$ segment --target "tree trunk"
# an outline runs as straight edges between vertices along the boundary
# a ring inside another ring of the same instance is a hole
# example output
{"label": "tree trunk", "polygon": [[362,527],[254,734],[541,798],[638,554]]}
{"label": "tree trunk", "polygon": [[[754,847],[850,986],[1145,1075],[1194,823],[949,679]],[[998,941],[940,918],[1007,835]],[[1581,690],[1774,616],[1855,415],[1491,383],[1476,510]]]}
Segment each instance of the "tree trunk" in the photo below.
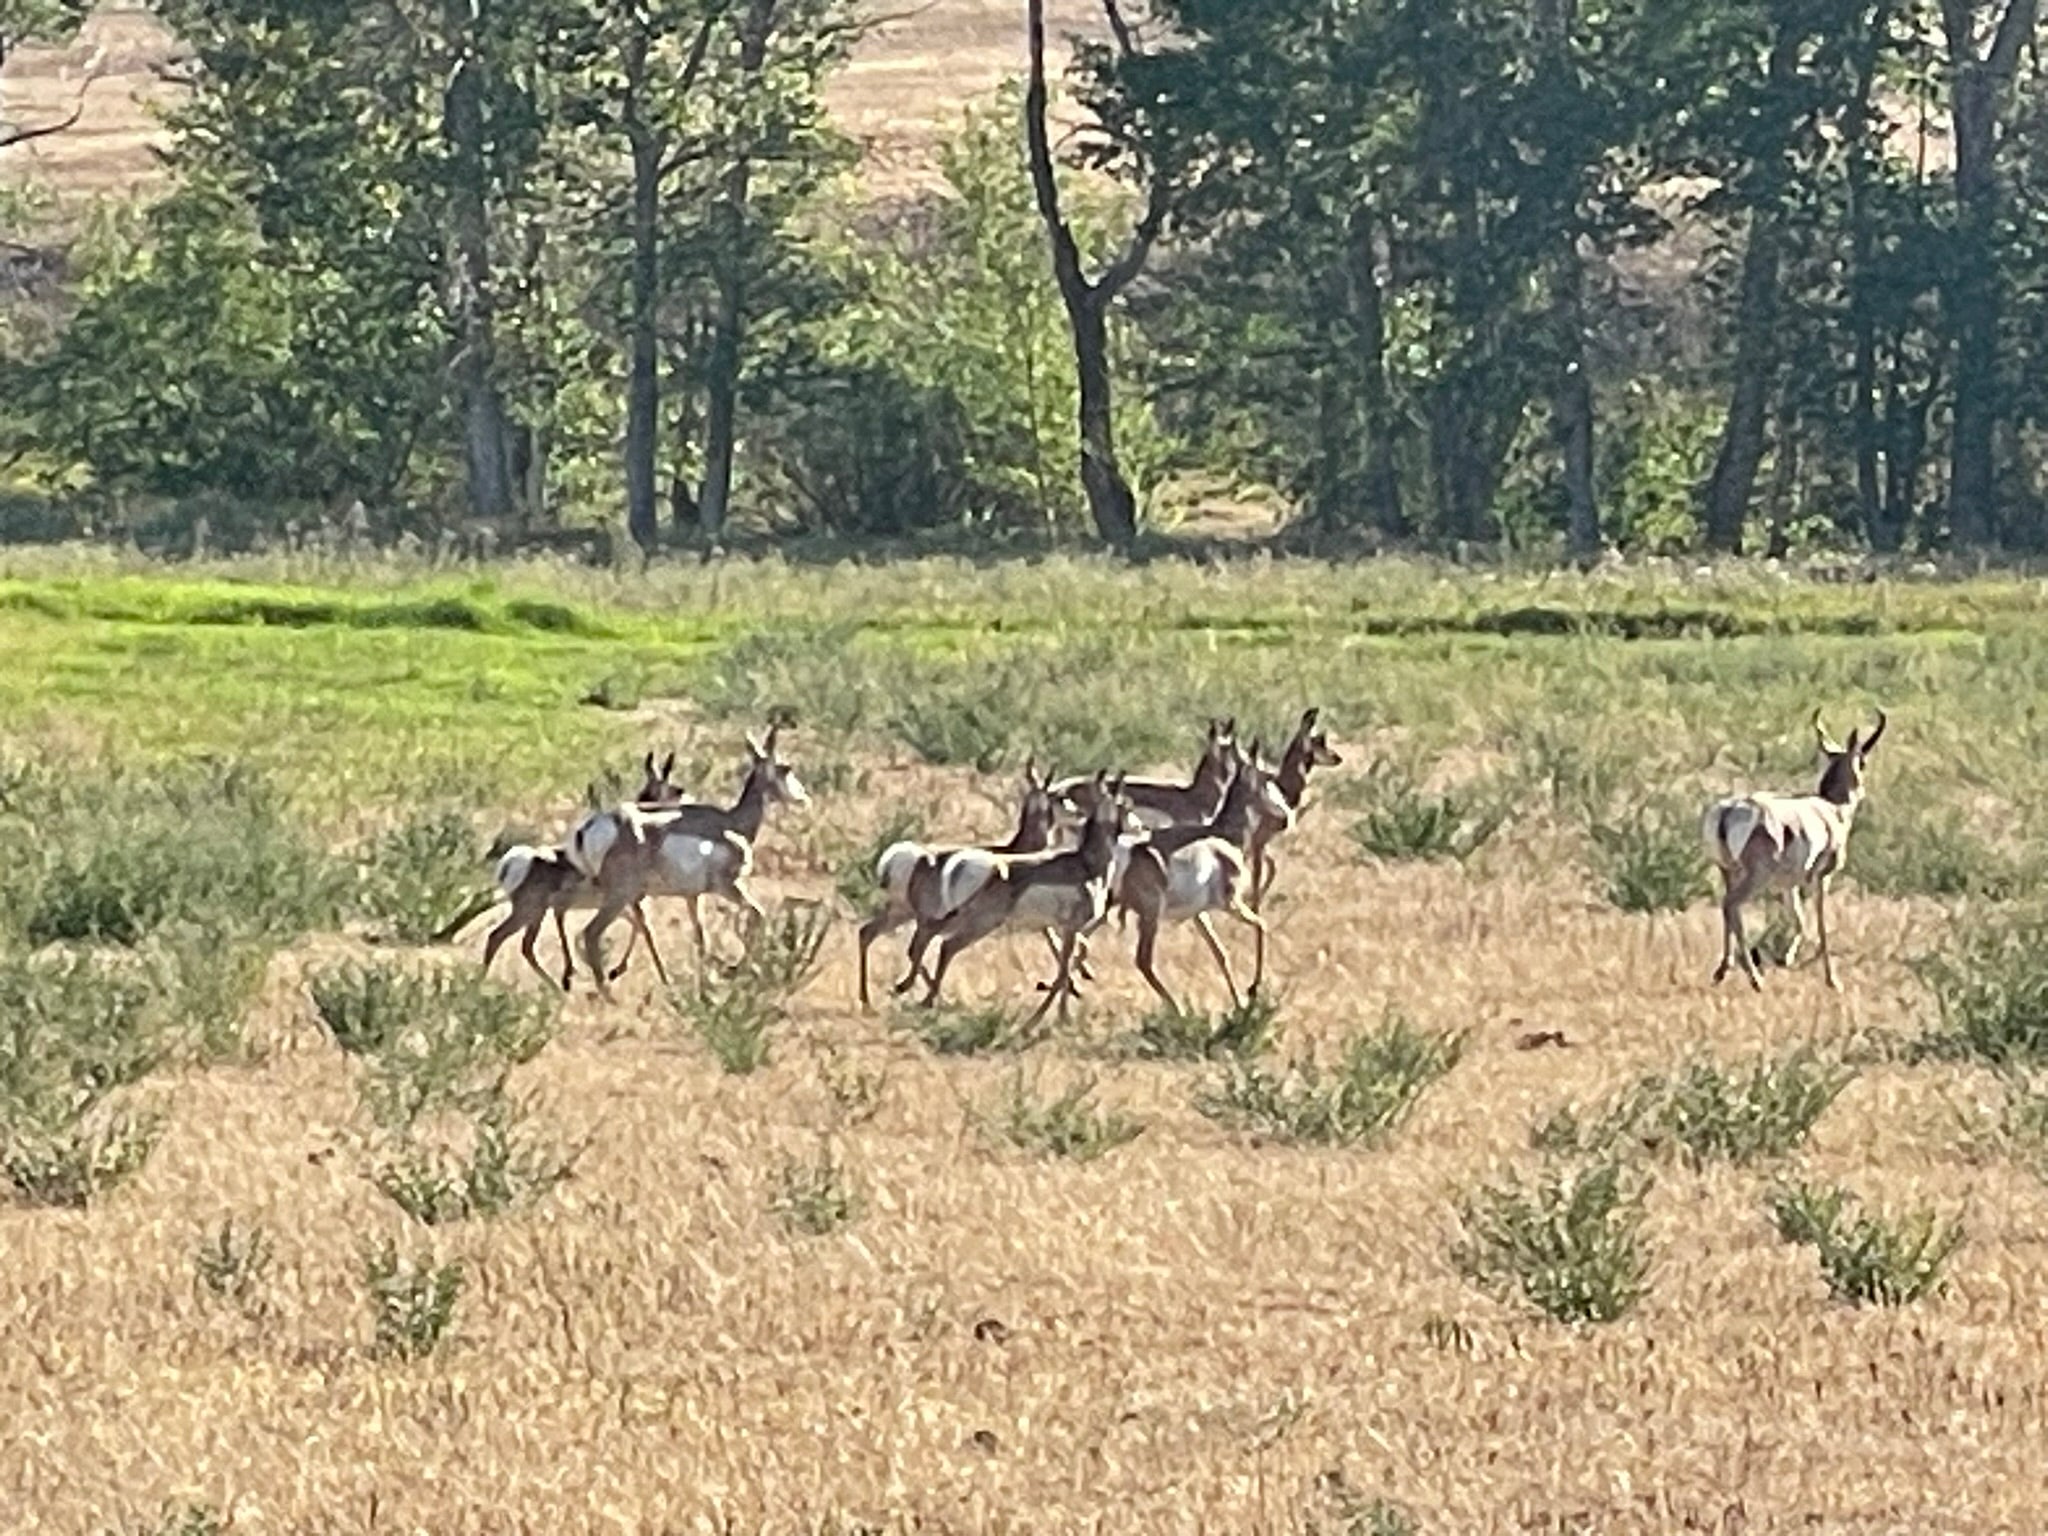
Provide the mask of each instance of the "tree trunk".
{"label": "tree trunk", "polygon": [[1888,34],[1891,0],[1879,0],[1867,20],[1864,44],[1857,57],[1853,116],[1847,130],[1850,137],[1848,171],[1848,213],[1851,223],[1851,264],[1848,288],[1848,315],[1853,351],[1851,423],[1856,459],[1859,520],[1863,534],[1878,552],[1897,551],[1903,530],[1893,528],[1884,516],[1877,413],[1877,333],[1871,291],[1875,234],[1869,195],[1878,136],[1884,120],[1871,114],[1870,105],[1878,66]]}
{"label": "tree trunk", "polygon": [[1571,555],[1582,563],[1598,557],[1602,542],[1594,472],[1595,406],[1584,353],[1583,266],[1574,240],[1559,258],[1554,320],[1558,346],[1552,404],[1553,421],[1562,457],[1569,512],[1568,543]]}
{"label": "tree trunk", "polygon": [[1093,519],[1103,540],[1119,550],[1127,550],[1137,534],[1135,497],[1115,455],[1112,409],[1112,376],[1109,364],[1105,301],[1095,292],[1076,310],[1070,308],[1079,384],[1078,424],[1081,442],[1081,476]]}
{"label": "tree trunk", "polygon": [[1740,554],[1744,525],[1765,448],[1768,405],[1778,370],[1779,359],[1775,326],[1782,245],[1781,213],[1772,203],[1759,203],[1751,212],[1738,300],[1734,379],[1716,461],[1703,493],[1704,533],[1708,548]]}
{"label": "tree trunk", "polygon": [[480,20],[465,0],[448,0],[443,10],[447,44],[457,57],[444,94],[442,130],[448,155],[451,282],[456,348],[452,370],[459,395],[464,430],[468,496],[474,514],[491,519],[506,519],[514,509],[505,408],[497,385],[493,319],[483,78],[478,35]]}
{"label": "tree trunk", "polygon": [[625,64],[627,83],[626,130],[632,161],[631,249],[628,394],[624,452],[628,531],[644,553],[653,554],[660,540],[656,482],[659,385],[656,368],[659,268],[659,198],[663,141],[643,119],[641,97],[645,82],[649,38],[645,27],[637,27],[627,45]]}
{"label": "tree trunk", "polygon": [[[717,301],[706,373],[705,475],[698,502],[698,527],[707,543],[722,536],[730,507],[736,445],[737,399],[745,336],[748,209],[751,181],[751,147],[743,142],[727,175],[716,223],[715,249]],[[740,34],[739,64],[743,97],[752,98],[765,64],[768,44],[775,24],[777,0],[750,0]]]}
{"label": "tree trunk", "polygon": [[1386,371],[1384,301],[1378,268],[1374,216],[1369,207],[1361,204],[1353,207],[1348,222],[1348,267],[1350,306],[1356,333],[1357,364],[1366,438],[1363,494],[1366,511],[1377,529],[1391,537],[1404,537],[1410,530],[1403,504],[1397,456],[1397,423]]}
{"label": "tree trunk", "polygon": [[2003,98],[2016,73],[2022,49],[2034,40],[2039,0],[2008,0],[1993,30],[1988,52],[1979,56],[1975,37],[1978,0],[1942,0],[1941,10],[1950,64],[1957,236],[1945,301],[1956,350],[1948,507],[1951,536],[1959,547],[1982,547],[1997,537],[1995,439],[2004,411],[1998,339],[2002,302],[1997,235],[2000,198],[1996,160],[1998,119]]}

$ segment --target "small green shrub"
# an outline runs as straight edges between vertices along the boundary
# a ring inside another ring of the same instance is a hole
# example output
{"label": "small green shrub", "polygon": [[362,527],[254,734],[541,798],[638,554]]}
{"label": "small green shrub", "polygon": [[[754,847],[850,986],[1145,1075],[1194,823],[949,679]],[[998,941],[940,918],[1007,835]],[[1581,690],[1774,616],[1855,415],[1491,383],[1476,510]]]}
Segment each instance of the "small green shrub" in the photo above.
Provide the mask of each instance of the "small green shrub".
{"label": "small green shrub", "polygon": [[2037,872],[2024,861],[1993,848],[1954,808],[1932,808],[1924,795],[1916,809],[1913,797],[1900,786],[1890,786],[1859,815],[1845,870],[1847,877],[1874,894],[1897,897],[1971,898],[1997,902],[2013,900],[2035,885]]}
{"label": "small green shrub", "polygon": [[1565,1323],[1611,1322],[1627,1314],[1645,1293],[1649,1263],[1641,1235],[1647,1185],[1629,1177],[1618,1163],[1606,1162],[1572,1173],[1482,1187],[1459,1204],[1461,1235],[1452,1247],[1452,1261],[1464,1276],[1496,1295],[1517,1295],[1546,1315]]}
{"label": "small green shrub", "polygon": [[943,1006],[927,1009],[913,1006],[897,1009],[894,1023],[917,1037],[933,1054],[944,1056],[991,1054],[1026,1051],[1042,1037],[1038,1029],[1028,1026],[1022,1014],[998,1004],[969,1008]]}
{"label": "small green shrub", "polygon": [[1408,771],[1381,759],[1358,782],[1363,785],[1371,808],[1349,827],[1351,837],[1364,853],[1383,860],[1469,860],[1507,824],[1513,807],[1509,796],[1472,789],[1438,795],[1423,791]]}
{"label": "small green shrub", "polygon": [[764,994],[784,996],[797,990],[816,973],[821,961],[821,951],[833,921],[830,910],[823,903],[789,900],[749,935],[747,946],[737,963],[727,968],[732,982]]}
{"label": "small green shrub", "polygon": [[1254,1063],[1239,1061],[1227,1064],[1222,1078],[1195,1096],[1197,1110],[1216,1121],[1288,1140],[1316,1144],[1378,1143],[1404,1122],[1425,1090],[1455,1067],[1465,1046],[1463,1033],[1425,1033],[1396,1013],[1380,1028],[1351,1038],[1335,1068],[1323,1068],[1311,1059],[1298,1060],[1277,1075]]}
{"label": "small green shrub", "polygon": [[1669,1076],[1650,1074],[1586,1118],[1572,1106],[1560,1110],[1532,1132],[1533,1145],[1544,1151],[1604,1156],[1626,1142],[1650,1151],[1673,1149],[1695,1166],[1718,1160],[1740,1164],[1785,1155],[1802,1143],[1816,1122],[1854,1077],[1854,1071],[1803,1046],[1777,1058],[1760,1056],[1740,1070],[1703,1059],[1691,1061]]}
{"label": "small green shrub", "polygon": [[977,1116],[983,1137],[1030,1152],[1080,1161],[1091,1161],[1136,1139],[1146,1129],[1142,1121],[1121,1112],[1099,1110],[1091,1102],[1096,1085],[1092,1079],[1079,1079],[1051,1099],[1041,1099],[1020,1071],[1014,1072],[990,1105]]}
{"label": "small green shrub", "polygon": [[231,1529],[230,1517],[210,1505],[190,1503],[186,1504],[165,1504],[157,1519],[145,1525],[125,1525],[107,1533],[107,1536],[226,1536]]}
{"label": "small green shrub", "polygon": [[5,1126],[0,1128],[0,1168],[22,1199],[39,1206],[82,1209],[144,1167],[164,1128],[164,1115],[154,1109],[43,1106],[41,1113],[25,1113],[19,1104],[10,1106]]}
{"label": "small green shrub", "polygon": [[391,936],[404,943],[424,943],[440,930],[448,914],[473,896],[479,883],[483,850],[469,810],[452,806],[423,810],[374,838],[361,855],[357,905],[361,913],[384,924]]}
{"label": "small green shrub", "polygon": [[534,1059],[553,1037],[556,1025],[552,1000],[508,988],[468,971],[415,968],[394,961],[368,964],[347,963],[314,973],[307,984],[318,1015],[339,1047],[352,1054],[460,1062],[485,1061],[515,1066]]}
{"label": "small green shrub", "polygon": [[836,1161],[828,1147],[821,1147],[817,1157],[807,1161],[786,1159],[779,1165],[769,1209],[791,1233],[805,1236],[825,1236],[850,1224],[860,1216],[865,1201],[844,1168]]}
{"label": "small green shrub", "polygon": [[711,982],[702,989],[680,983],[668,991],[672,1008],[706,1046],[723,1071],[731,1075],[748,1075],[765,1067],[771,1059],[773,1033],[786,1016],[777,994],[741,979]]}
{"label": "small green shrub", "polygon": [[842,1128],[868,1123],[879,1113],[887,1087],[887,1071],[864,1071],[847,1063],[837,1046],[826,1044],[819,1060],[820,1078],[832,1102],[836,1121]]}
{"label": "small green shrub", "polygon": [[147,1076],[163,1062],[170,1049],[147,975],[140,967],[96,954],[0,955],[0,1100],[28,1103],[59,1102],[70,1108]]}
{"label": "small green shrub", "polygon": [[924,835],[924,817],[916,808],[898,805],[886,815],[877,834],[858,850],[840,861],[834,869],[834,889],[849,909],[864,916],[875,906],[880,894],[875,875],[876,866],[883,852],[898,841],[920,841]]}
{"label": "small green shrub", "polygon": [[400,1137],[391,1153],[373,1171],[376,1187],[415,1220],[431,1226],[496,1215],[532,1204],[572,1174],[577,1153],[562,1154],[536,1140],[523,1129],[527,1112],[499,1088],[467,1115],[467,1149],[431,1146],[412,1134]]}
{"label": "small green shrub", "polygon": [[1858,1305],[1904,1306],[1941,1291],[1945,1265],[1964,1242],[1965,1232],[1962,1220],[1942,1221],[1933,1210],[1921,1209],[1895,1219],[1868,1215],[1851,1218],[1849,1210],[1857,1198],[1846,1189],[1795,1184],[1771,1192],[1766,1206],[1781,1237],[1788,1242],[1815,1247],[1831,1296]]}
{"label": "small green shrub", "polygon": [[1275,1045],[1279,1031],[1280,1007],[1270,994],[1261,991],[1242,998],[1237,1004],[1217,1014],[1161,1006],[1144,1016],[1121,1044],[1124,1054],[1143,1060],[1182,1061],[1214,1060],[1227,1057],[1248,1058],[1263,1054]]}
{"label": "small green shrub", "polygon": [[202,1234],[193,1254],[196,1281],[212,1297],[251,1312],[261,1310],[261,1291],[267,1279],[273,1252],[269,1237],[259,1225],[238,1229],[232,1216],[224,1218],[218,1227]]}
{"label": "small green shrub", "polygon": [[1943,950],[1915,961],[1915,970],[1938,1002],[1943,1028],[1924,1037],[1919,1048],[1924,1054],[1972,1057],[1998,1067],[2048,1062],[2048,907],[2031,909],[1967,922]]}
{"label": "small green shrub", "polygon": [[254,1056],[248,1033],[248,1016],[265,979],[274,950],[269,941],[225,931],[180,924],[163,930],[158,934],[161,986],[167,999],[171,1025],[185,1055],[201,1066],[247,1064]]}
{"label": "small green shrub", "polygon": [[364,1249],[362,1262],[372,1317],[374,1353],[389,1358],[416,1360],[433,1353],[446,1339],[466,1277],[460,1261],[437,1265],[431,1256],[402,1255],[394,1241]]}
{"label": "small green shrub", "polygon": [[1596,871],[1606,900],[1621,911],[1643,913],[1684,910],[1710,891],[1694,813],[1683,807],[1637,807],[1619,821],[1589,825]]}

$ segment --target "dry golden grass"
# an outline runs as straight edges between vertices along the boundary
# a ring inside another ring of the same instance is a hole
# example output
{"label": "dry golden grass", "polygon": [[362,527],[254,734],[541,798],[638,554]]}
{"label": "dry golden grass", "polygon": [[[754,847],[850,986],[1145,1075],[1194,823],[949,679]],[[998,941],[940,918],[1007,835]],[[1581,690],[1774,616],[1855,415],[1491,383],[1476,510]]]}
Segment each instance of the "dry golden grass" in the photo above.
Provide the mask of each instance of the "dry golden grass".
{"label": "dry golden grass", "polygon": [[[1944,1297],[1895,1312],[1830,1303],[1809,1251],[1780,1243],[1758,1203],[1767,1173],[1662,1167],[1651,1197],[1652,1291],[1629,1321],[1577,1332],[1496,1304],[1461,1281],[1446,1256],[1454,1191],[1530,1155],[1528,1125],[1567,1099],[1597,1097],[1701,1044],[1725,1053],[1916,1026],[1924,1007],[1896,956],[1930,935],[1933,911],[1849,894],[1836,904],[1847,994],[1833,1000],[1806,966],[1763,995],[1706,985],[1718,930],[1707,908],[1659,921],[1598,910],[1540,835],[1490,858],[1487,873],[1354,863],[1326,803],[1285,851],[1271,970],[1286,999],[1287,1046],[1330,1045],[1395,1004],[1425,1027],[1471,1027],[1467,1057],[1382,1150],[1301,1151],[1222,1132],[1188,1104],[1205,1068],[1108,1062],[1087,1041],[1149,1007],[1120,939],[1103,936],[1085,1022],[1029,1058],[1050,1086],[1086,1070],[1149,1130],[1099,1162],[1075,1166],[989,1150],[968,1128],[969,1111],[1013,1070],[1011,1060],[941,1060],[852,1004],[851,926],[839,927],[763,1074],[726,1078],[666,1015],[642,963],[612,1010],[579,996],[563,1037],[520,1073],[556,1138],[593,1137],[574,1180],[531,1212],[436,1233],[431,1246],[472,1266],[451,1349],[414,1365],[373,1356],[357,1247],[375,1235],[426,1242],[370,1185],[348,1062],[318,1034],[294,978],[312,948],[279,964],[265,1011],[269,1062],[177,1081],[171,1132],[144,1174],[83,1215],[0,1207],[6,1347],[0,1351],[0,1525],[69,1532],[152,1518],[167,1499],[213,1504],[241,1531],[1340,1531],[1333,1485],[1410,1505],[1426,1531],[2016,1532],[2041,1529],[2048,1422],[2048,1208],[2025,1174],[1973,1156],[1953,1110],[1970,1082],[1957,1068],[1871,1068],[1831,1108],[1795,1167],[1889,1203],[1968,1204],[1970,1233]],[[863,1217],[837,1236],[792,1239],[768,1212],[776,1168],[829,1138],[868,1197]],[[264,1224],[278,1249],[268,1314],[251,1319],[196,1291],[192,1249],[225,1214]],[[884,804],[923,800],[947,831],[991,831],[1003,817],[957,776],[878,766],[860,804],[819,807],[863,835]],[[1022,1000],[1045,966],[1035,937],[971,950],[955,971],[964,998]],[[874,1119],[841,1127],[825,1084],[827,1054],[888,1079]],[[1213,1003],[1219,984],[1185,931],[1165,945],[1168,979]],[[825,872],[782,858],[770,894],[824,893]],[[657,913],[664,950],[680,967],[690,954],[679,912]],[[1517,1050],[1526,1031],[1555,1029],[1568,1048]],[[787,851],[811,839],[784,820],[764,840]]]}
{"label": "dry golden grass", "polygon": [[[869,8],[878,22],[828,86],[828,103],[841,128],[864,148],[864,180],[878,195],[919,189],[935,179],[933,152],[960,107],[1022,70],[1022,7],[1013,0],[914,0],[901,6],[879,0]],[[80,124],[69,131],[22,146],[0,160],[0,180],[38,182],[69,196],[125,195],[154,186],[162,172],[152,153],[164,140],[151,106],[171,98],[153,69],[175,55],[175,41],[146,9],[112,5],[100,7],[69,47],[23,49],[7,65],[4,82],[9,111],[27,123],[61,118],[72,108],[86,61],[100,54],[100,77],[89,92]],[[1088,0],[1053,0],[1048,13],[1054,33],[1102,31],[1099,9]]]}

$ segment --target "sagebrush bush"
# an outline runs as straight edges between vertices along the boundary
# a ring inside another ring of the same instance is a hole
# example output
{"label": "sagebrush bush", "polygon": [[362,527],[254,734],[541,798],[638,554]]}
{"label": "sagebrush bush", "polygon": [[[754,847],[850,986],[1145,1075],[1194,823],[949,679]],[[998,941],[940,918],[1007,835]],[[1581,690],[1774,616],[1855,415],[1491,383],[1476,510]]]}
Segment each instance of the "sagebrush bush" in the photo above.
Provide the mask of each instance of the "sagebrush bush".
{"label": "sagebrush bush", "polygon": [[770,1209],[789,1232],[805,1236],[825,1236],[856,1221],[864,1208],[863,1196],[845,1168],[837,1160],[828,1147],[821,1147],[816,1156],[807,1160],[783,1159],[776,1171]]}
{"label": "sagebrush bush", "polygon": [[678,983],[667,990],[672,1009],[704,1045],[725,1073],[746,1076],[767,1066],[771,1060],[774,1033],[787,1017],[780,996],[774,991],[739,978],[711,979],[702,988],[693,983]]}
{"label": "sagebrush bush", "polygon": [[1163,1005],[1144,1016],[1118,1044],[1122,1053],[1141,1060],[1203,1061],[1231,1057],[1246,1058],[1263,1054],[1275,1045],[1279,1031],[1280,1006],[1269,992],[1246,995],[1236,1005],[1215,1014]]}
{"label": "sagebrush bush", "polygon": [[436,1263],[430,1254],[401,1254],[395,1242],[388,1241],[365,1248],[361,1260],[372,1317],[372,1348],[378,1355],[407,1360],[424,1358],[442,1345],[453,1322],[456,1306],[466,1278],[461,1262]]}
{"label": "sagebrush bush", "polygon": [[245,1064],[255,1055],[248,1034],[249,1014],[266,976],[274,951],[269,941],[228,930],[180,924],[161,930],[155,940],[164,1006],[180,1052],[201,1066]]}
{"label": "sagebrush bush", "polygon": [[18,841],[35,853],[16,874],[8,900],[15,924],[32,946],[64,941],[134,945],[170,922],[232,927],[281,942],[335,922],[346,890],[346,871],[317,844],[262,775],[241,763],[203,763],[130,769],[118,763],[39,770],[13,786],[0,821],[0,836],[31,826],[35,836]]}
{"label": "sagebrush bush", "polygon": [[68,1106],[48,1102],[31,1110],[15,1102],[0,1110],[0,1169],[21,1198],[33,1205],[82,1209],[140,1170],[154,1151],[166,1123],[160,1110],[150,1106],[135,1108],[85,1100]]}
{"label": "sagebrush bush", "polygon": [[1459,1202],[1461,1233],[1451,1249],[1453,1262],[1471,1281],[1496,1294],[1516,1295],[1553,1319],[1568,1323],[1612,1322],[1629,1313],[1645,1292],[1650,1261],[1641,1235],[1647,1182],[1628,1174],[1621,1164],[1609,1160],[1572,1172],[1483,1186]]}
{"label": "sagebrush bush", "polygon": [[724,969],[732,983],[779,999],[798,989],[815,974],[821,962],[821,950],[832,925],[832,914],[823,903],[790,899],[782,903],[767,919],[754,927],[738,960]]}
{"label": "sagebrush bush", "polygon": [[928,1009],[916,1006],[899,1007],[894,1016],[895,1026],[917,1037],[933,1054],[945,1056],[1006,1053],[1026,1050],[1043,1039],[1042,1030],[1029,1024],[1022,1013],[997,1003],[973,1007],[938,1006]]}
{"label": "sagebrush bush", "polygon": [[408,1072],[427,1083],[457,1081],[471,1066],[513,1066],[532,1060],[554,1038],[556,998],[520,992],[469,971],[413,966],[395,960],[364,964],[345,963],[316,971],[306,984],[317,1013],[335,1043],[350,1054],[380,1058],[383,1065]]}
{"label": "sagebrush bush", "polygon": [[1962,1245],[1966,1234],[1961,1218],[1945,1221],[1930,1209],[1917,1210],[1896,1218],[1849,1215],[1857,1197],[1844,1188],[1795,1184],[1772,1191],[1765,1204],[1780,1235],[1787,1242],[1815,1247],[1831,1296],[1859,1305],[1903,1306],[1941,1291],[1946,1263]]}
{"label": "sagebrush bush", "polygon": [[1698,830],[1698,813],[1692,808],[1669,803],[1636,808],[1618,821],[1589,823],[1595,870],[1606,900],[1621,911],[1645,913],[1683,910],[1709,893],[1711,884]]}
{"label": "sagebrush bush", "polygon": [[268,1276],[273,1250],[268,1234],[259,1226],[238,1227],[231,1216],[201,1236],[193,1255],[196,1282],[211,1296],[253,1313],[262,1307],[261,1292]]}
{"label": "sagebrush bush", "polygon": [[404,943],[423,943],[438,932],[450,914],[475,895],[485,876],[483,849],[470,810],[457,806],[422,809],[371,840],[359,855],[360,878],[355,895],[358,912],[383,924],[391,936]]}
{"label": "sagebrush bush", "polygon": [[820,1052],[819,1067],[820,1079],[832,1104],[835,1118],[841,1127],[863,1124],[873,1119],[880,1110],[888,1084],[887,1070],[867,1071],[848,1064],[838,1046],[827,1043]]}
{"label": "sagebrush bush", "polygon": [[2048,908],[2036,906],[1997,916],[1978,915],[1961,921],[1944,949],[1915,961],[1916,973],[1933,994],[1940,1010],[1941,1028],[1922,1039],[1922,1053],[1973,1057],[1998,1067],[2048,1062]]}
{"label": "sagebrush bush", "polygon": [[461,1113],[461,1146],[438,1145],[413,1132],[402,1133],[374,1169],[372,1179],[377,1188],[415,1220],[430,1226],[498,1215],[536,1202],[571,1175],[579,1154],[560,1152],[536,1138],[525,1127],[529,1112],[497,1087]]}
{"label": "sagebrush bush", "polygon": [[0,953],[0,1101],[34,1106],[53,1101],[69,1107],[139,1080],[157,1068],[169,1054],[170,1042],[145,969],[110,956],[75,953],[30,955]]}
{"label": "sagebrush bush", "polygon": [[1466,1041],[1462,1033],[1422,1031],[1395,1013],[1379,1029],[1353,1036],[1334,1067],[1325,1068],[1304,1057],[1277,1075],[1250,1061],[1227,1063],[1222,1077],[1196,1094],[1195,1105],[1202,1114],[1223,1123],[1284,1139],[1317,1144],[1377,1143],[1406,1120],[1423,1093],[1458,1064]]}
{"label": "sagebrush bush", "polygon": [[1741,1069],[1704,1059],[1690,1060],[1672,1074],[1649,1074],[1606,1104],[1586,1113],[1568,1105],[1533,1130],[1532,1141],[1540,1150],[1603,1156],[1626,1144],[1652,1152],[1673,1150],[1695,1166],[1718,1160],[1741,1164],[1785,1155],[1798,1146],[1855,1075],[1854,1070],[1805,1046],[1776,1057],[1760,1056]]}
{"label": "sagebrush bush", "polygon": [[1363,852],[1382,860],[1469,860],[1506,825],[1512,813],[1512,798],[1499,790],[1476,786],[1439,794],[1424,791],[1407,770],[1382,758],[1357,781],[1353,794],[1365,797],[1368,812],[1350,825],[1349,834]]}
{"label": "sagebrush bush", "polygon": [[1010,1075],[1004,1086],[975,1117],[985,1139],[1043,1155],[1089,1162],[1136,1139],[1145,1129],[1143,1121],[1122,1112],[1101,1110],[1091,1102],[1097,1084],[1091,1079],[1079,1078],[1058,1094],[1042,1098],[1020,1069]]}

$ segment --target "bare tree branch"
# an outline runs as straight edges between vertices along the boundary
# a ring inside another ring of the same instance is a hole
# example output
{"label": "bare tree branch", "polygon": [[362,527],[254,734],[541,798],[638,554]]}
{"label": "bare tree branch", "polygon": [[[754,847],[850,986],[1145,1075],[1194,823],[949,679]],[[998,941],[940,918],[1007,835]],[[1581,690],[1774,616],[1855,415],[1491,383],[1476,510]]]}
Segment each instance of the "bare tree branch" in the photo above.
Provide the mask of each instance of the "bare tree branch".
{"label": "bare tree branch", "polygon": [[1102,0],[1102,6],[1106,20],[1114,35],[1121,55],[1127,60],[1136,57],[1137,49],[1133,30],[1123,15],[1118,0]]}
{"label": "bare tree branch", "polygon": [[2035,35],[2039,0],[2011,0],[2000,21],[1987,61],[1988,68],[2000,79],[2009,78],[2016,70],[2022,46]]}

